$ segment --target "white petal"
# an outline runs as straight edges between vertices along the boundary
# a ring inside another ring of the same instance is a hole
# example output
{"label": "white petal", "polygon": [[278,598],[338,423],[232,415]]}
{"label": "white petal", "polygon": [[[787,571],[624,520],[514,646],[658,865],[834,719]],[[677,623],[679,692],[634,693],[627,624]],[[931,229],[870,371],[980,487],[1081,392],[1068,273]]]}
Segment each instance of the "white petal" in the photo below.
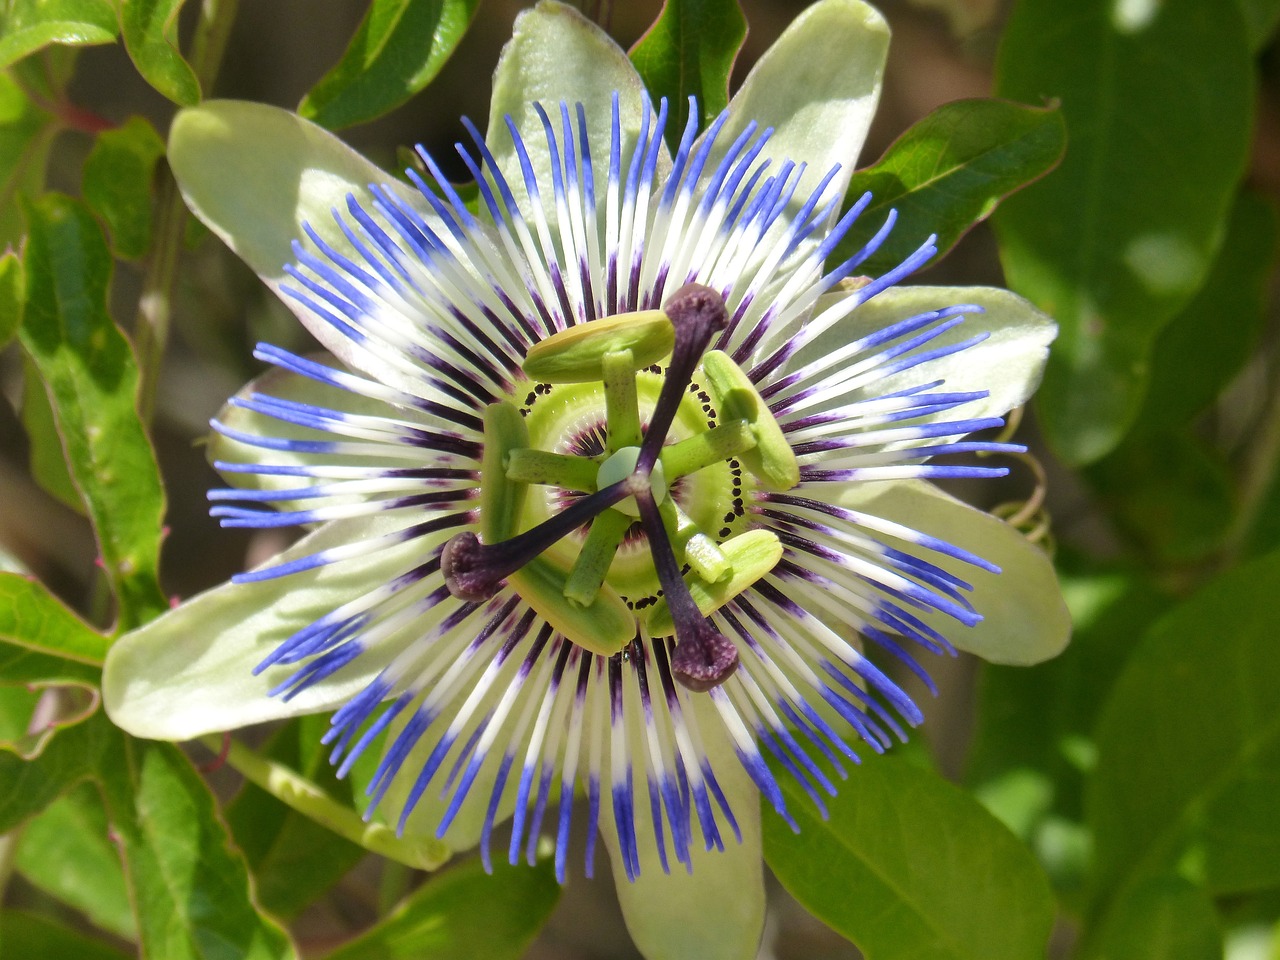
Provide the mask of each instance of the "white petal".
{"label": "white petal", "polygon": [[757,62],[728,106],[730,117],[717,143],[717,159],[751,120],[776,130],[762,157],[773,157],[775,173],[781,160],[788,160],[809,165],[792,205],[798,207],[820,180],[838,163],[842,169],[828,189],[831,197],[841,196],[851,176],[878,102],[889,39],[889,28],[877,10],[859,0],[822,0],[804,11]]}
{"label": "white petal", "polygon": [[[167,157],[187,204],[202,221],[257,272],[278,295],[286,278],[283,268],[294,260],[292,241],[304,239],[302,224],[307,223],[341,252],[351,247],[335,224],[330,210],[337,208],[345,212],[348,194],[371,209],[370,184],[385,184],[414,208],[424,207],[413,190],[401,184],[325,130],[288,111],[258,103],[214,100],[179,112],[171,127]],[[360,369],[366,363],[347,338],[289,296],[281,298],[324,346],[347,364]],[[369,371],[390,382],[413,383],[381,368]]]}
{"label": "white petal", "polygon": [[1072,624],[1052,564],[1046,553],[1009,524],[960,502],[930,484],[918,481],[853,484],[832,499],[840,505],[888,519],[961,547],[1002,568],[998,575],[934,553],[927,558],[973,584],[972,603],[984,619],[974,627],[964,627],[939,612],[913,611],[943,633],[958,648],[998,664],[1031,665],[1056,656],[1067,644]]}
{"label": "white petal", "polygon": [[[806,345],[788,365],[795,370],[863,337],[909,317],[957,305],[970,304],[983,308],[981,313],[970,314],[964,321],[918,349],[926,351],[986,334],[985,340],[960,352],[930,360],[815,407],[821,409],[871,396],[881,396],[939,380],[946,381],[938,390],[961,393],[986,391],[988,396],[922,419],[950,420],[1000,415],[1026,402],[1039,385],[1050,346],[1057,333],[1057,324],[1022,297],[1000,288],[911,286],[890,288],[852,311],[849,315]],[[820,314],[848,293],[822,297],[814,314]]]}
{"label": "white petal", "polygon": [[[670,875],[663,872],[653,840],[653,826],[642,777],[637,780],[635,816],[641,871],[637,881],[627,881],[609,797],[602,802],[601,837],[608,849],[619,900],[629,933],[646,960],[749,960],[757,955],[763,929],[765,902],[763,879],[759,793],[734,754],[720,719],[707,696],[698,695],[693,698],[707,755],[743,835],[740,845],[722,819],[721,828],[725,851],[704,851],[696,821],[693,828],[692,875],[673,860]],[[638,741],[633,749],[644,750]]]}
{"label": "white petal", "polygon": [[[109,651],[103,673],[104,705],[113,722],[134,735],[155,739],[181,740],[270,720],[334,709],[367,684],[402,644],[392,643],[363,653],[352,663],[288,701],[268,695],[268,690],[293,672],[291,667],[274,667],[255,677],[251,670],[282,641],[335,608],[413,567],[425,555],[424,539],[416,539],[351,562],[341,562],[274,579],[244,584],[225,584],[202,593],[141,628],[121,637]],[[275,564],[401,528],[408,520],[378,517],[328,523],[268,563]]]}
{"label": "white petal", "polygon": [[579,102],[585,108],[597,195],[602,197],[607,179],[613,93],[618,92],[623,158],[630,156],[639,137],[645,89],[624,51],[603,31],[567,4],[545,0],[517,17],[512,38],[504,47],[494,77],[486,142],[526,214],[528,210],[520,165],[505,118],[512,117],[529,153],[541,189],[544,213],[554,223],[551,168],[543,127],[531,104],[540,102],[552,118],[553,128],[560,137],[559,102],[567,103],[572,113]]}

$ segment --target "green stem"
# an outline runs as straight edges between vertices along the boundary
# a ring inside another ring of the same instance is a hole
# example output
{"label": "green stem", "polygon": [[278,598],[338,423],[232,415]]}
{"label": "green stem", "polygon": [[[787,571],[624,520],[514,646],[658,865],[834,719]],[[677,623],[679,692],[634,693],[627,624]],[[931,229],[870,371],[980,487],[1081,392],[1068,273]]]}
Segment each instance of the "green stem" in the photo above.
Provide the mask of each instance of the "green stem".
{"label": "green stem", "polygon": [[1224,540],[1220,556],[1220,567],[1225,568],[1237,561],[1245,548],[1266,502],[1267,495],[1275,483],[1280,466],[1280,384],[1273,375],[1272,382],[1277,384],[1269,398],[1260,422],[1255,428],[1242,473],[1239,501],[1234,520]]}
{"label": "green stem", "polygon": [[[449,858],[450,850],[443,842],[429,835],[397,836],[394,829],[384,824],[365,822],[355,811],[333,799],[318,786],[288,767],[263,757],[232,738],[226,756],[227,763],[244,777],[288,806],[340,836],[370,851],[416,869],[435,870]],[[200,739],[209,749],[218,752],[223,746],[221,736],[209,736]]]}
{"label": "green stem", "polygon": [[[139,414],[148,423],[153,414],[160,367],[167,345],[171,324],[173,295],[186,224],[187,210],[174,180],[170,175],[161,188],[156,245],[151,257],[139,302],[135,332],[140,378],[138,397]],[[204,0],[193,44],[191,62],[202,90],[207,94],[213,87],[237,10],[238,0]]]}
{"label": "green stem", "polygon": [[665,475],[670,481],[739,455],[756,446],[756,438],[749,422],[743,419],[724,422],[707,431],[695,435],[663,448],[660,457]]}
{"label": "green stem", "polygon": [[586,540],[575,561],[563,591],[565,597],[583,607],[589,606],[595,600],[619,546],[631,524],[632,520],[615,510],[606,510],[593,521]]}
{"label": "green stem", "polygon": [[505,474],[508,481],[555,486],[570,490],[593,492],[597,489],[598,464],[589,459],[529,448],[521,448],[509,452],[505,466]]}
{"label": "green stem", "polygon": [[642,441],[633,353],[629,350],[607,352],[602,360],[606,407],[608,449],[612,454],[627,446],[638,446]]}

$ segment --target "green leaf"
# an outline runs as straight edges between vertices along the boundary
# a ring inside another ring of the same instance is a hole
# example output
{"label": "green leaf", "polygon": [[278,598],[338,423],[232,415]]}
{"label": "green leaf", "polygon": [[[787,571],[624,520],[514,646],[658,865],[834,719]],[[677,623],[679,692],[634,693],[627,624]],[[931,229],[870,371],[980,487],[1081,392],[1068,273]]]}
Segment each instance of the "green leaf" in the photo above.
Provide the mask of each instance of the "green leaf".
{"label": "green leaf", "polygon": [[32,958],[74,958],[78,960],[128,960],[129,956],[115,947],[58,923],[46,917],[10,909],[0,910],[0,941],[6,956]]}
{"label": "green leaf", "polygon": [[11,752],[0,750],[0,833],[7,832],[47,807],[52,801],[96,771],[109,740],[117,736],[102,716],[98,715],[67,729],[52,739],[38,757],[28,761]]}
{"label": "green leaf", "polygon": [[978,99],[946,103],[908,129],[873,166],[855,174],[848,189],[849,199],[856,200],[869,190],[874,198],[834,254],[836,263],[853,256],[880,229],[889,210],[897,210],[897,223],[883,246],[859,268],[858,272],[875,277],[902,262],[931,234],[936,234],[941,257],[973,226],[990,216],[1002,199],[1044,175],[1060,161],[1067,142],[1061,109],[1032,107],[1000,100]]}
{"label": "green leaf", "polygon": [[994,218],[1004,267],[1012,286],[1058,320],[1062,329],[1039,395],[1040,419],[1052,445],[1071,463],[1089,463],[1116,445],[1139,411],[1153,338],[1200,287],[1219,241],[1229,206],[1244,167],[1250,137],[1253,69],[1243,22],[1235,5],[1181,0],[1119,6],[1111,0],[1080,0],[1066,17],[1057,0],[1021,0],[1009,22],[999,54],[997,88],[1000,95],[1021,101],[1059,97],[1072,143],[1060,167],[1035,188],[1008,200]]}
{"label": "green leaf", "polygon": [[0,680],[6,683],[42,685],[53,684],[78,684],[89,686],[96,684],[100,679],[101,671],[90,665],[56,656],[28,651],[22,647],[0,643]]}
{"label": "green leaf", "polygon": [[29,684],[18,686],[0,684],[0,750],[14,753],[26,760],[36,759],[59,733],[84,721],[96,711],[100,698],[96,687],[80,684],[67,685]]}
{"label": "green leaf", "polygon": [[1129,538],[1144,559],[1156,565],[1188,564],[1202,559],[1218,548],[1229,531],[1235,511],[1235,495],[1231,477],[1221,456],[1189,431],[1160,430],[1131,433],[1113,452],[1084,471],[1119,530]]}
{"label": "green leaf", "polygon": [[1260,53],[1273,36],[1280,21],[1280,0],[1237,0],[1248,30],[1252,50],[1256,53]]}
{"label": "green leaf", "polygon": [[[361,847],[342,838],[284,804],[260,788],[248,782],[226,810],[227,823],[254,876],[260,904],[277,917],[293,918],[345,875],[367,852]],[[263,751],[268,758],[285,764],[351,806],[351,784],[335,779],[320,738],[329,727],[327,715],[309,715],[283,727]]]}
{"label": "green leaf", "polygon": [[892,757],[881,757],[866,751],[862,764],[850,772],[849,783],[829,802],[829,820],[821,819],[800,785],[790,776],[778,778],[801,832],[794,834],[778,817],[765,813],[763,826],[766,861],[785,888],[813,913],[856,944],[869,960],[957,960],[1019,960],[1044,955],[1053,920],[1054,906],[1045,877],[1027,850],[970,796],[931,773]]}
{"label": "green leaf", "polygon": [[195,72],[178,51],[177,38],[178,19],[184,0],[121,0],[120,20],[125,46],[140,74],[157,90],[169,99],[182,106],[193,106],[201,100],[200,84]]}
{"label": "green leaf", "polygon": [[1202,288],[1185,308],[1160,332],[1152,351],[1150,384],[1134,432],[1183,426],[1212,403],[1253,354],[1263,328],[1267,290],[1277,255],[1277,218],[1271,205],[1256,195],[1246,192],[1238,195],[1228,221],[1226,235]]}
{"label": "green leaf", "polygon": [[29,297],[19,337],[27,353],[38,368],[53,405],[68,464],[97,533],[104,569],[119,603],[119,626],[126,629],[168,607],[156,577],[165,499],[153,452],[136,410],[137,372],[130,346],[107,312],[106,301],[112,263],[103,235],[86,207],[68,198],[50,194],[29,208],[30,234],[24,260]]}
{"label": "green leaf", "polygon": [[0,67],[5,67],[49,44],[98,44],[112,42],[116,37],[118,24],[115,6],[110,0],[10,0],[0,14]]}
{"label": "green leaf", "polygon": [[704,127],[727,106],[730,74],[747,32],[747,23],[737,0],[665,0],[658,17],[631,50],[629,56],[655,101],[662,97],[668,98],[671,114],[668,123],[668,140],[678,142],[688,118],[688,97],[695,96],[701,112],[699,127]]}
{"label": "green leaf", "polygon": [[74,788],[28,822],[23,829],[15,855],[15,867],[28,883],[84,913],[93,924],[126,939],[136,939],[137,928],[118,852],[109,837],[109,827],[100,794],[92,785],[86,783]]}
{"label": "green leaf", "polygon": [[85,504],[70,474],[52,405],[38,369],[29,357],[24,357],[21,403],[21,420],[28,442],[28,459],[31,476],[44,491],[70,509],[82,515],[86,512]]}
{"label": "green leaf", "polygon": [[1149,631],[1115,686],[1097,724],[1098,764],[1086,805],[1095,836],[1096,904],[1145,878],[1174,870],[1204,883],[1215,894],[1259,889],[1280,883],[1280,823],[1274,815],[1274,788],[1280,777],[1280,656],[1276,655],[1274,601],[1280,586],[1280,553],[1274,553],[1221,576]]}
{"label": "green leaf", "polygon": [[0,256],[0,350],[8,343],[16,333],[21,320],[24,297],[24,286],[22,262],[14,250],[6,250]]}
{"label": "green leaf", "polygon": [[1223,955],[1223,942],[1214,905],[1201,890],[1179,877],[1156,877],[1147,880],[1129,892],[1113,912],[1112,918],[1090,956],[1090,960],[1220,960]]}
{"label": "green leaf", "polygon": [[85,163],[83,175],[83,194],[88,205],[107,225],[116,255],[128,259],[138,259],[147,253],[151,242],[152,210],[152,185],[155,166],[165,149],[164,142],[145,118],[133,115],[123,126],[99,134]]}
{"label": "green leaf", "polygon": [[965,780],[979,800],[1037,851],[1058,888],[1072,889],[1080,884],[1083,865],[1076,847],[1061,841],[1080,835],[1084,786],[1095,751],[1093,737],[1096,715],[1143,631],[1170,606],[1168,598],[1139,574],[1123,571],[1070,571],[1079,564],[1067,562],[1062,575],[1063,594],[1073,621],[1073,638],[1067,649],[1055,660],[1026,669],[984,664],[980,679],[977,722]]}
{"label": "green leaf", "polygon": [[220,958],[263,960],[295,956],[286,934],[254,907],[246,865],[221,824],[213,797],[186,757],[174,745],[135,740],[112,730],[109,750],[97,767],[110,821],[119,841],[136,910],[143,954],[173,960],[214,960]]}
{"label": "green leaf", "polygon": [[106,654],[108,639],[95,631],[65,607],[40,583],[33,578],[16,573],[0,572],[0,640],[32,650],[100,666]]}
{"label": "green leaf", "polygon": [[433,79],[448,60],[470,25],[480,0],[373,0],[339,63],[329,70],[303,99],[297,110],[302,116],[330,129],[337,129],[372,120],[404,103]]}
{"label": "green leaf", "polygon": [[[28,98],[21,87],[9,73],[0,73],[0,248],[10,244],[17,245],[25,231],[20,209],[14,198],[21,196],[33,196],[43,190],[46,161],[56,130],[56,125],[48,114],[36,107]],[[0,320],[0,343],[5,342],[12,333],[5,334],[5,325],[13,322],[13,315],[7,312]],[[0,48],[8,41],[0,38]]]}
{"label": "green leaf", "polygon": [[561,893],[551,863],[544,860],[535,867],[496,864],[492,877],[485,874],[479,861],[471,860],[432,877],[397,907],[393,913],[366,933],[326,956],[325,960],[449,960],[517,960],[549,916]]}

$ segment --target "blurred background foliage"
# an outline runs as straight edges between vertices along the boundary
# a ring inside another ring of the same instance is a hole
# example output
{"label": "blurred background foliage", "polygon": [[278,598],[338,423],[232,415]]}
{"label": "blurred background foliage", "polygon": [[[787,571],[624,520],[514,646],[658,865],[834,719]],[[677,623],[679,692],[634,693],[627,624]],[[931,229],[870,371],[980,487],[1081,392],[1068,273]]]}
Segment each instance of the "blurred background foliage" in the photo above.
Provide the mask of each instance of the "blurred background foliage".
{"label": "blurred background foliage", "polygon": [[[869,763],[798,842],[765,827],[773,894],[762,957],[795,958],[896,957],[1028,958],[1027,941],[1052,958],[1280,959],[1280,334],[1276,206],[1280,193],[1280,0],[882,0],[894,34],[881,107],[850,195],[869,189],[902,214],[895,243],[935,230],[946,254],[919,282],[1006,284],[1058,318],[1062,328],[1041,393],[1018,427],[1031,452],[995,492],[971,490],[1054,552],[1076,627],[1073,645],[1055,661],[1028,670],[945,662],[923,732],[903,762]],[[521,3],[479,0],[3,0],[0,4],[0,563],[0,955],[7,957],[238,956],[603,958],[633,956],[608,879],[557,888],[547,867],[484,873],[469,859],[431,876],[339,837],[283,802],[263,772],[281,764],[349,807],[352,787],[333,779],[317,743],[325,718],[306,718],[238,741],[226,766],[204,748],[131,741],[98,711],[97,672],[110,637],[279,550],[281,533],[222,531],[206,516],[204,491],[216,482],[200,450],[210,415],[255,372],[255,341],[308,350],[304,332],[250,271],[186,214],[164,163],[164,133],[177,106],[220,95],[296,108],[393,172],[421,142],[461,181],[466,170],[450,163],[462,116],[486,117],[489,75]],[[802,0],[584,0],[581,6],[627,48],[655,94],[699,93],[708,112],[805,4]],[[910,841],[886,856],[857,824],[876,827],[906,816]],[[882,929],[867,919],[871,902],[913,918]],[[986,888],[970,881],[979,859],[1002,881]],[[871,876],[889,891],[842,897]],[[914,924],[938,937],[928,953],[910,936]],[[1003,936],[1028,915],[1026,940]]]}

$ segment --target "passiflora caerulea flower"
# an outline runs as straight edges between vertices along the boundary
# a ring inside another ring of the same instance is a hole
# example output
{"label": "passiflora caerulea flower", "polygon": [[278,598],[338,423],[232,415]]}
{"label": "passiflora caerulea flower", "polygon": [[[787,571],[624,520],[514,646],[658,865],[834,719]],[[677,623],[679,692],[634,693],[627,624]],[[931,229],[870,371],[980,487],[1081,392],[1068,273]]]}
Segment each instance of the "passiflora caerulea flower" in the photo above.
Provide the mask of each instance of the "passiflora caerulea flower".
{"label": "passiflora caerulea flower", "polygon": [[964,649],[1001,662],[1032,662],[1058,652],[1067,626],[1049,563],[1014,530],[936,490],[930,478],[999,476],[1003,467],[947,457],[1011,447],[966,436],[993,427],[1036,386],[1054,326],[1007,291],[898,286],[936,253],[931,239],[884,276],[859,276],[859,266],[890,232],[892,216],[852,260],[830,256],[870,199],[842,211],[845,189],[877,98],[888,33],[879,15],[857,0],[825,0],[805,12],[756,66],[726,111],[698,135],[696,108],[673,156],[666,147],[668,104],[652,104],[622,50],[572,10],[548,2],[523,15],[497,69],[489,130],[458,149],[479,187],[469,206],[422,151],[427,178],[398,183],[298,116],[261,105],[215,101],[179,114],[169,158],[190,208],[263,276],[331,355],[315,359],[263,344],[255,354],[273,368],[235,397],[216,421],[215,461],[231,486],[210,493],[225,526],[306,526],[312,532],[275,560],[191,601],[121,640],[107,662],[104,696],[114,721],[140,736],[176,739],[304,712],[334,711],[329,741],[343,771],[368,751],[382,751],[370,786],[371,810],[491,858],[495,823],[514,817],[505,857],[533,856],[537,836],[551,834],[562,879],[575,802],[588,828],[587,873],[598,829],[608,848],[633,936],[649,954],[738,955],[752,951],[762,918],[758,794],[778,816],[791,817],[776,778],[795,777],[817,805],[862,750],[883,751],[922,715],[878,663],[896,658],[929,683],[920,658]]}

